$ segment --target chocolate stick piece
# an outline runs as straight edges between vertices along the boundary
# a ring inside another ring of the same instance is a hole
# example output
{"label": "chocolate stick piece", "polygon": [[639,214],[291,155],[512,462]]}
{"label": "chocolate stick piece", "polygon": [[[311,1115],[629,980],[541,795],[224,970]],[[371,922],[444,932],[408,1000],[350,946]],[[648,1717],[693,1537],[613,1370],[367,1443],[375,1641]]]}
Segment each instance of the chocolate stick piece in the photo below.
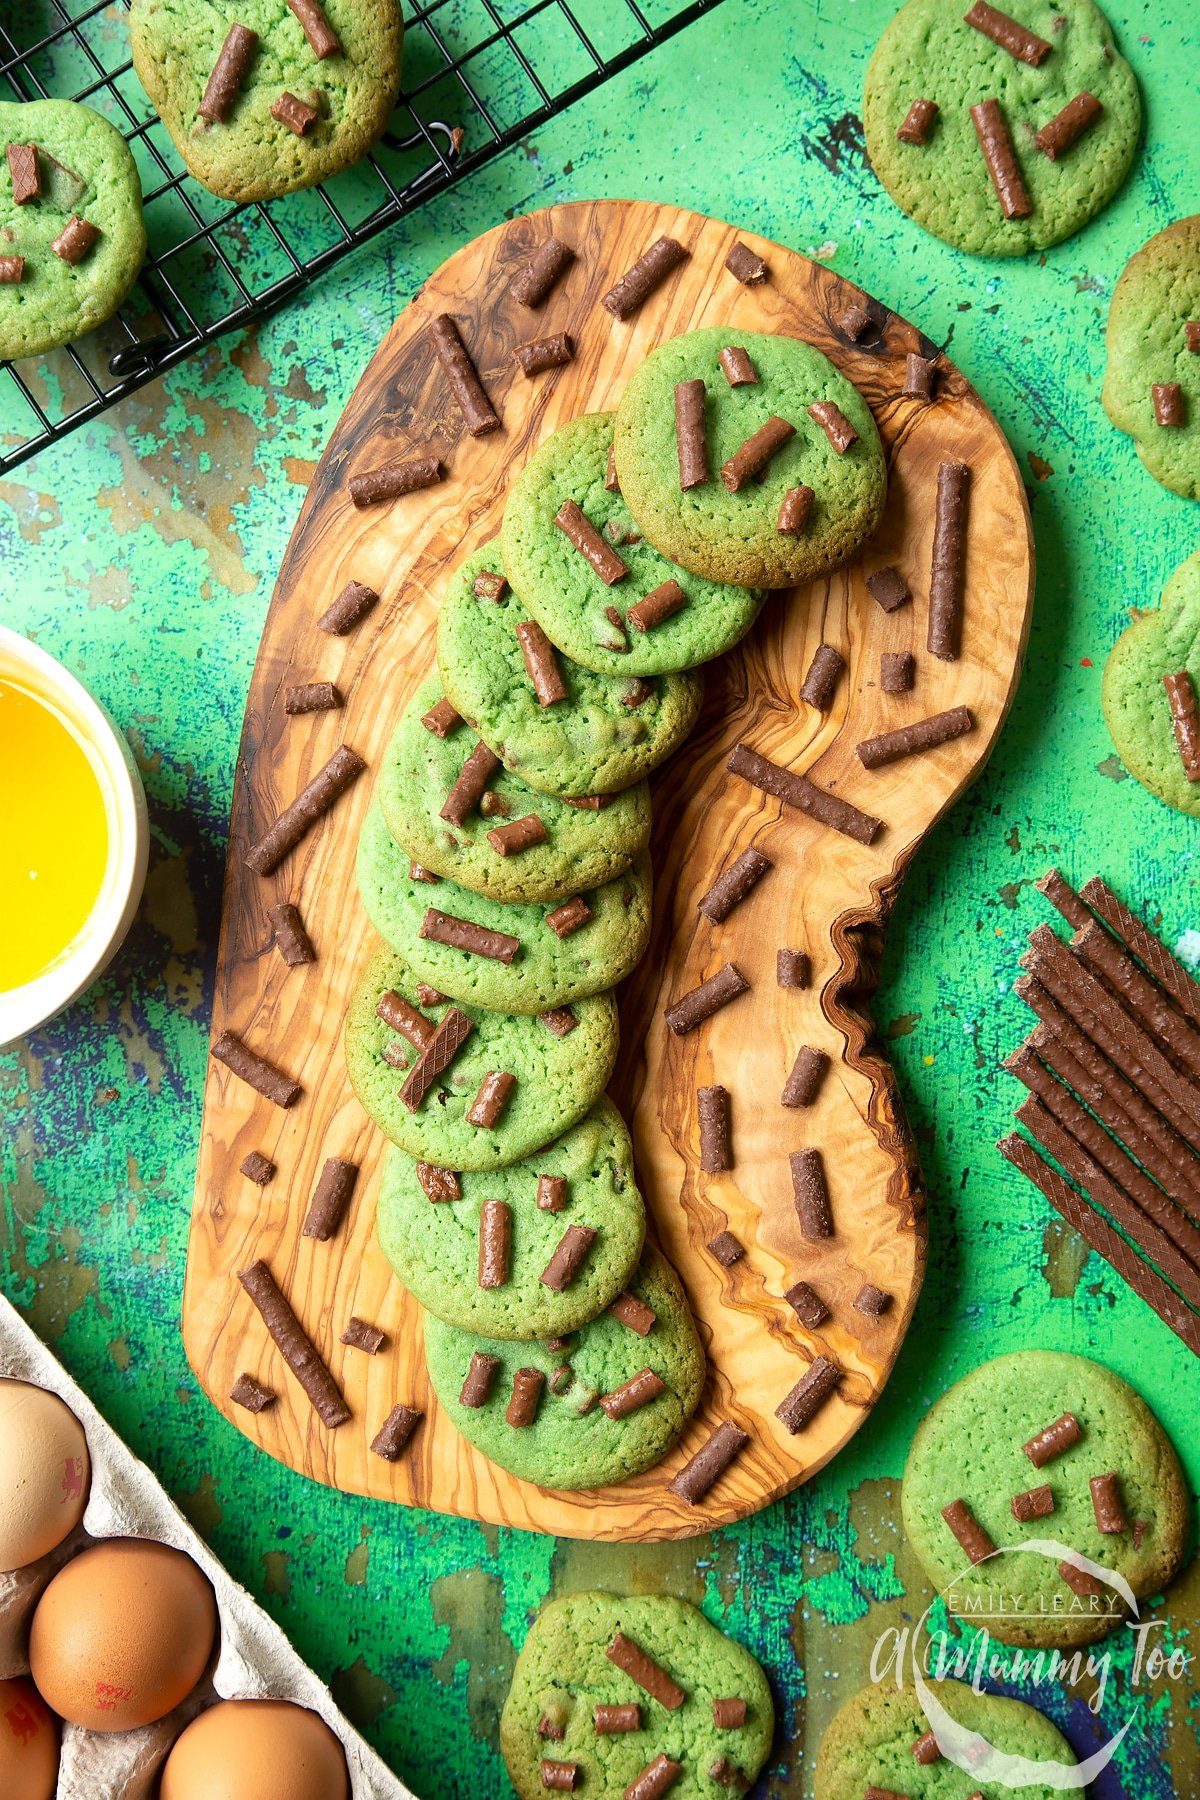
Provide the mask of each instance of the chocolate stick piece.
{"label": "chocolate stick piece", "polygon": [[1077,1416],[1069,1412],[1063,1414],[1037,1433],[1021,1447],[1035,1468],[1042,1468],[1082,1440],[1083,1433]]}
{"label": "chocolate stick piece", "polygon": [[814,1104],[830,1065],[828,1054],[809,1046],[802,1046],[796,1057],[794,1065],[782,1091],[781,1104],[791,1108],[806,1108]]}
{"label": "chocolate stick piece", "polygon": [[903,397],[916,400],[929,400],[932,396],[936,367],[935,360],[926,358],[916,353],[911,352],[906,355],[906,369],[904,382],[901,390]]}
{"label": "chocolate stick piece", "polygon": [[1090,1478],[1089,1484],[1097,1528],[1104,1535],[1119,1535],[1129,1530],[1129,1522],[1122,1500],[1117,1471],[1110,1471],[1101,1475]]}
{"label": "chocolate stick piece", "polygon": [[622,321],[628,319],[680,263],[688,258],[689,252],[669,236],[662,236],[647,250],[601,299],[601,303],[613,316]]}
{"label": "chocolate stick piece", "polygon": [[802,1234],[808,1241],[817,1241],[833,1237],[834,1231],[831,1208],[821,1152],[813,1147],[790,1153],[789,1159],[793,1186],[793,1198]]}
{"label": "chocolate stick piece", "polygon": [[551,235],[536,249],[518,271],[509,286],[510,296],[519,304],[534,310],[541,305],[574,259],[576,253],[562,241]]}
{"label": "chocolate stick piece", "polygon": [[416,1175],[418,1182],[426,1196],[432,1203],[451,1202],[461,1198],[461,1185],[456,1172],[419,1160],[416,1164]]}
{"label": "chocolate stick piece", "polygon": [[23,257],[15,255],[0,255],[0,284],[7,285],[20,285],[24,279],[25,261]]}
{"label": "chocolate stick piece", "polygon": [[669,1673],[635,1642],[619,1631],[605,1651],[606,1657],[626,1674],[641,1688],[668,1711],[677,1711],[687,1698],[685,1690],[677,1684]]}
{"label": "chocolate stick piece", "polygon": [[839,1385],[843,1377],[843,1370],[830,1359],[822,1355],[816,1357],[805,1374],[776,1410],[776,1415],[792,1435],[796,1435],[808,1425]]}
{"label": "chocolate stick piece", "polygon": [[398,1095],[410,1112],[417,1112],[431,1089],[449,1066],[474,1028],[473,1021],[458,1008],[451,1008],[434,1032],[427,1046],[410,1072]]}
{"label": "chocolate stick piece", "polygon": [[564,502],[553,520],[556,525],[591,566],[607,586],[613,586],[629,574],[629,569],[610,543],[597,532],[573,500]]}
{"label": "chocolate stick piece", "polygon": [[911,691],[914,683],[915,663],[912,653],[907,651],[894,653],[885,651],[880,654],[880,691],[885,694],[894,695]]}
{"label": "chocolate stick piece", "polygon": [[472,592],[475,597],[499,604],[508,590],[509,584],[506,577],[497,571],[485,569],[476,574],[472,583]]}
{"label": "chocolate stick piece", "polygon": [[226,121],[257,49],[259,36],[253,31],[237,22],[230,26],[197,108],[200,116],[216,124]]}
{"label": "chocolate stick piece", "polygon": [[351,1412],[329,1370],[304,1330],[265,1262],[259,1259],[238,1274],[238,1279],[259,1312],[270,1335],[280,1351],[289,1369],[303,1388],[316,1412],[326,1426],[335,1427],[351,1418]]}
{"label": "chocolate stick piece", "polygon": [[478,1284],[481,1289],[489,1290],[505,1286],[510,1277],[512,1228],[512,1209],[503,1201],[492,1199],[484,1202],[481,1208],[479,1234]]}
{"label": "chocolate stick piece", "polygon": [[461,412],[469,434],[476,438],[500,429],[500,420],[491,403],[453,317],[444,313],[435,317],[430,327],[430,337],[434,351]]}
{"label": "chocolate stick piece", "polygon": [[1162,679],[1168,702],[1176,745],[1186,778],[1191,784],[1200,781],[1200,709],[1197,705],[1196,693],[1189,671],[1185,668],[1165,675]]}
{"label": "chocolate stick piece", "polygon": [[342,636],[348,633],[378,604],[379,594],[364,584],[351,581],[347,584],[335,600],[317,622],[318,629],[329,634]]}
{"label": "chocolate stick piece", "polygon": [[500,766],[500,761],[482,740],[478,740],[464,763],[440,811],[439,817],[448,823],[461,827],[476,808],[493,774]]}
{"label": "chocolate stick piece", "polygon": [[757,884],[773,866],[771,860],[755,847],[750,847],[735,859],[728,869],[723,872],[701,898],[697,904],[697,910],[713,924],[723,922],[738,905],[744,901]]}
{"label": "chocolate stick piece", "polygon": [[507,857],[547,841],[549,834],[542,819],[536,814],[530,814],[489,831],[486,840],[499,855]]}
{"label": "chocolate stick piece", "polygon": [[1166,990],[1179,1008],[1200,1025],[1200,987],[1184,967],[1138,917],[1132,913],[1102,879],[1096,875],[1080,888],[1080,897],[1125,944],[1128,949]]}
{"label": "chocolate stick piece", "polygon": [[972,1564],[977,1565],[995,1554],[996,1547],[989,1535],[976,1519],[964,1499],[958,1498],[941,1509],[943,1519]]}
{"label": "chocolate stick piece", "polygon": [[461,716],[448,700],[443,698],[421,718],[422,725],[434,735],[443,740],[453,731],[464,722]]}
{"label": "chocolate stick piece", "polygon": [[719,1085],[699,1087],[697,1094],[697,1104],[700,1146],[700,1168],[702,1172],[712,1173],[730,1170],[734,1166],[731,1144],[730,1097],[727,1089]]}
{"label": "chocolate stick piece", "polygon": [[480,1129],[493,1129],[504,1111],[517,1084],[516,1076],[506,1071],[491,1071],[485,1075],[473,1102],[466,1115],[468,1123]]}
{"label": "chocolate stick piece", "polygon": [[1073,931],[1078,931],[1092,922],[1092,913],[1055,867],[1051,869],[1033,885],[1040,892],[1071,926]]}
{"label": "chocolate stick piece", "polygon": [[303,101],[286,89],[278,95],[271,105],[270,110],[271,117],[282,123],[298,137],[303,137],[317,121],[319,114],[317,108]]}
{"label": "chocolate stick piece", "polygon": [[730,492],[737,492],[744,488],[781,448],[795,436],[795,426],[774,414],[767,422],[748,438],[720,469],[721,480]]}
{"label": "chocolate stick piece", "polygon": [[675,384],[674,391],[675,418],[680,490],[686,491],[696,486],[706,484],[711,478],[708,457],[706,430],[706,388],[703,380],[694,379]]}
{"label": "chocolate stick piece", "polygon": [[570,1034],[578,1024],[577,1016],[571,1007],[565,1005],[537,1014],[539,1023],[557,1037],[562,1038]]}
{"label": "chocolate stick piece", "polygon": [[[1155,421],[1158,426],[1172,428],[1182,427],[1185,422],[1185,412],[1181,385],[1177,382],[1153,384],[1151,390]],[[77,261],[78,257],[72,257],[67,260]]]}
{"label": "chocolate stick piece", "polygon": [[899,570],[893,566],[886,566],[872,573],[867,579],[867,586],[873,597],[884,611],[890,614],[911,601],[911,592]]}
{"label": "chocolate stick piece", "polygon": [[342,794],[366,769],[365,761],[347,746],[342,745],[295,799],[275,820],[259,840],[248,850],[244,859],[247,867],[260,876],[270,875]]}
{"label": "chocolate stick piece", "polygon": [[793,1308],[801,1322],[810,1330],[815,1330],[830,1317],[830,1310],[807,1282],[798,1281],[785,1291],[784,1298]]}
{"label": "chocolate stick piece", "polygon": [[687,604],[687,595],[677,581],[671,578],[652,590],[628,609],[626,616],[627,622],[640,632],[645,633],[672,616]]}
{"label": "chocolate stick piece", "polygon": [[705,1247],[724,1268],[731,1267],[744,1256],[745,1250],[739,1239],[730,1230],[722,1230]]}
{"label": "chocolate stick piece", "polygon": [[745,1699],[737,1697],[714,1698],[712,1707],[714,1728],[721,1730],[741,1729],[746,1723],[748,1707]]}
{"label": "chocolate stick piece", "polygon": [[660,1752],[624,1790],[623,1800],[658,1800],[674,1783],[682,1772],[682,1764]]}
{"label": "chocolate stick piece", "polygon": [[764,261],[746,245],[738,239],[731,248],[725,260],[724,267],[737,280],[744,285],[754,285],[765,280],[767,275],[767,267]]}
{"label": "chocolate stick piece", "polygon": [[1007,51],[1016,59],[1034,67],[1038,66],[1051,54],[1053,46],[1024,27],[1015,19],[982,0],[976,0],[964,17],[965,22]]}
{"label": "chocolate stick piece", "polygon": [[657,1316],[653,1309],[644,1301],[630,1292],[626,1292],[617,1296],[608,1308],[608,1312],[627,1328],[642,1337],[647,1336],[655,1323]]}
{"label": "chocolate stick piece", "polygon": [[717,973],[687,993],[663,1014],[667,1025],[675,1035],[684,1035],[711,1017],[720,1009],[750,989],[750,984],[733,963],[726,963]]}
{"label": "chocolate stick piece", "polygon": [[600,1397],[599,1404],[611,1420],[618,1420],[647,1404],[666,1391],[666,1384],[658,1374],[647,1367],[612,1392]]}
{"label": "chocolate stick piece", "polygon": [[391,1463],[400,1460],[423,1416],[420,1410],[398,1403],[390,1412],[372,1441],[370,1447],[372,1453]]}
{"label": "chocolate stick piece", "polygon": [[1189,320],[1184,324],[1185,345],[1187,350],[1192,353],[1200,353],[1200,320]]}
{"label": "chocolate stick piece", "polygon": [[414,457],[395,461],[352,476],[348,482],[352,503],[359,508],[404,496],[434,486],[442,480],[443,472],[440,460],[435,454],[427,453]]}
{"label": "chocolate stick piece", "polygon": [[238,1035],[225,1029],[211,1046],[211,1055],[230,1069],[233,1074],[277,1106],[286,1109],[295,1104],[303,1091],[301,1085],[248,1047]]}
{"label": "chocolate stick piece", "polygon": [[967,526],[967,499],[971,472],[965,464],[944,461],[939,465],[931,565],[927,646],[930,654],[951,662],[959,657],[961,643],[963,594]]}
{"label": "chocolate stick piece", "polygon": [[777,985],[788,988],[808,989],[811,979],[811,960],[807,953],[791,948],[781,948],[777,951],[776,964]]}
{"label": "chocolate stick piece", "polygon": [[641,1710],[639,1702],[620,1704],[596,1704],[593,1709],[593,1727],[597,1735],[615,1735],[641,1729]]}
{"label": "chocolate stick piece", "polygon": [[845,660],[837,649],[830,645],[823,643],[818,646],[799,692],[801,699],[823,713],[827,711],[832,702],[839,680],[846,667]]}
{"label": "chocolate stick piece", "polygon": [[309,683],[292,685],[285,690],[285,712],[291,716],[301,715],[312,712],[342,708],[344,703],[341,693],[331,681],[323,680]]}
{"label": "chocolate stick piece", "polygon": [[549,1791],[574,1792],[579,1769],[577,1763],[546,1758],[541,1758],[540,1763],[540,1779],[542,1788]]}
{"label": "chocolate stick piece", "polygon": [[435,1026],[395,990],[388,990],[381,997],[376,1007],[376,1013],[391,1029],[400,1033],[421,1053],[425,1050],[434,1034]]}
{"label": "chocolate stick piece", "polygon": [[551,1212],[561,1211],[565,1207],[568,1197],[568,1183],[566,1177],[541,1174],[538,1178],[536,1194],[536,1204],[538,1209]]}
{"label": "chocolate stick piece", "polygon": [[545,1377],[542,1370],[527,1367],[518,1369],[514,1372],[512,1395],[505,1414],[506,1422],[514,1428],[524,1428],[533,1424],[538,1411],[545,1382]]}
{"label": "chocolate stick piece", "polygon": [[874,324],[867,306],[860,299],[853,302],[835,321],[838,329],[842,332],[854,343],[859,343]]}
{"label": "chocolate stick piece", "polygon": [[1028,218],[1034,209],[1025,185],[1007,122],[998,100],[991,98],[971,107],[970,111],[977,138],[1005,219],[1010,220]]}
{"label": "chocolate stick piece", "polygon": [[257,1414],[274,1405],[277,1399],[275,1392],[262,1384],[250,1374],[244,1372],[239,1375],[230,1391],[229,1399],[253,1414]]}
{"label": "chocolate stick piece", "polygon": [[591,920],[593,916],[592,910],[581,895],[575,895],[546,914],[544,922],[560,939],[565,939]]}
{"label": "chocolate stick piece", "polygon": [[329,56],[340,52],[341,46],[318,0],[287,0],[287,4],[301,25],[310,46],[318,60],[323,60]]}
{"label": "chocolate stick piece", "polygon": [[564,1292],[576,1279],[595,1241],[597,1234],[596,1229],[572,1223],[564,1233],[539,1279],[541,1284],[555,1292]]}
{"label": "chocolate stick piece", "polygon": [[917,98],[912,103],[903,121],[896,131],[898,140],[916,146],[924,146],[940,109],[936,103],[926,98]]}
{"label": "chocolate stick piece", "polygon": [[277,1172],[276,1164],[259,1151],[255,1150],[248,1153],[239,1166],[241,1173],[258,1186],[265,1186]]}
{"label": "chocolate stick piece", "polygon": [[470,1409],[477,1409],[483,1406],[490,1397],[496,1374],[500,1367],[500,1357],[477,1351],[473,1355],[459,1397],[460,1405]]}
{"label": "chocolate stick piece", "polygon": [[81,263],[101,237],[100,228],[78,215],[73,215],[51,244],[52,251],[69,265],[76,266]]}
{"label": "chocolate stick piece", "polygon": [[815,498],[815,491],[805,484],[787,490],[781,503],[776,521],[776,528],[782,535],[802,536],[806,529]]}
{"label": "chocolate stick piece", "polygon": [[564,366],[572,361],[575,355],[574,343],[569,333],[561,332],[544,338],[531,341],[515,346],[514,355],[524,375],[531,378],[557,367]]}
{"label": "chocolate stick piece", "polygon": [[723,1421],[705,1442],[668,1484],[669,1490],[691,1506],[699,1504],[734,1460],[750,1442],[749,1435],[736,1424]]}
{"label": "chocolate stick piece", "polygon": [[867,769],[879,768],[953,740],[971,731],[975,725],[968,707],[960,706],[862,742],[856,746],[856,754]]}
{"label": "chocolate stick piece", "polygon": [[832,447],[840,457],[858,440],[858,432],[833,401],[822,401],[810,405],[807,410],[810,417],[820,425]]}
{"label": "chocolate stick piece", "polygon": [[1012,1497],[1010,1504],[1012,1515],[1018,1522],[1028,1523],[1033,1520],[1051,1515],[1055,1509],[1053,1490],[1049,1485],[1042,1485],[1025,1491]]}
{"label": "chocolate stick piece", "polygon": [[426,912],[418,933],[420,939],[435,942],[508,965],[512,963],[521,948],[519,939],[508,934],[482,927],[471,921],[430,908]]}
{"label": "chocolate stick piece", "polygon": [[352,1198],[359,1170],[356,1165],[342,1158],[332,1157],[325,1160],[303,1228],[303,1236],[319,1241],[328,1241],[337,1233]]}
{"label": "chocolate stick piece", "polygon": [[751,358],[744,347],[730,346],[721,350],[717,359],[730,387],[759,384],[759,376]]}
{"label": "chocolate stick piece", "polygon": [[267,910],[267,915],[273,927],[275,942],[286,964],[291,967],[312,963],[316,960],[316,954],[297,908],[290,902],[270,906]]}
{"label": "chocolate stick piece", "polygon": [[807,779],[775,764],[743,744],[737,744],[728,761],[727,770],[749,781],[754,786],[829,827],[865,845],[870,845],[882,828],[882,820],[862,812],[847,802],[818,787]]}
{"label": "chocolate stick piece", "polygon": [[1035,134],[1034,142],[1051,161],[1055,161],[1098,121],[1104,110],[1101,103],[1089,92],[1081,91],[1066,106]]}
{"label": "chocolate stick piece", "polygon": [[382,1329],[355,1315],[351,1315],[340,1337],[340,1342],[347,1347],[359,1349],[372,1356],[377,1354],[386,1342],[386,1334]]}

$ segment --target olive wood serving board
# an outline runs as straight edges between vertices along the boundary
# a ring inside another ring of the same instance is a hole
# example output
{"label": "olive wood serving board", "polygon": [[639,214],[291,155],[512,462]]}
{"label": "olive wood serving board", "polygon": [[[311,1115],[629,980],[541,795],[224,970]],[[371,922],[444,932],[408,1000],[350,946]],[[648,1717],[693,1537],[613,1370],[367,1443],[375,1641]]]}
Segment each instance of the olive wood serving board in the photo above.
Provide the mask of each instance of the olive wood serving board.
{"label": "olive wood serving board", "polygon": [[[1016,687],[1032,604],[1033,558],[1025,493],[1011,450],[980,397],[943,357],[931,405],[902,398],[906,351],[936,352],[914,326],[872,301],[876,327],[857,345],[836,323],[859,293],[817,261],[671,206],[603,201],[560,206],[500,225],[451,256],[400,315],[356,387],[315,474],[279,574],[250,688],[236,773],[214,1001],[213,1037],[228,1027],[304,1084],[299,1104],[281,1112],[210,1060],[187,1269],[183,1332],[190,1361],[214,1404],[275,1458],[338,1489],[562,1536],[628,1541],[683,1537],[752,1513],[805,1481],[844,1446],[878,1401],[916,1305],[927,1252],[920,1174],[894,1080],[868,1018],[885,920],[916,846],[986,761]],[[879,534],[855,562],[807,589],[773,594],[745,644],[708,670],[707,700],[695,734],[654,781],[655,924],[650,951],[620,995],[622,1050],[611,1092],[630,1123],[652,1232],[683,1278],[710,1361],[704,1399],[682,1442],[658,1469],[605,1491],[551,1492],[514,1479],[466,1446],[437,1406],[425,1374],[420,1310],[391,1272],[374,1238],[374,1204],[384,1140],[363,1114],[344,1077],[342,1035],[348,994],[375,942],[355,890],[355,846],[373,783],[365,774],[268,880],[245,868],[245,850],[344,741],[376,768],[402,706],[433,665],[438,601],[455,562],[498,532],[508,481],[553,428],[580,412],[613,408],[634,365],[664,338],[710,323],[798,335],[823,349],[871,403],[889,457],[890,493]],[[972,468],[962,658],[947,664],[924,651],[937,467],[946,458]],[[320,1425],[235,1277],[263,1256],[344,1388],[354,1417],[334,1431]],[[766,798],[724,768],[739,739],[885,820],[868,848]],[[431,318],[453,313],[503,421],[503,432],[470,439],[425,336]],[[854,755],[860,739],[963,703],[976,719],[971,735],[872,773]],[[439,486],[360,511],[349,501],[348,476],[430,445],[449,471]],[[674,1497],[666,1483],[720,1421],[740,1422],[752,1442],[697,1508]],[[692,253],[627,323],[613,320],[599,298],[661,233]],[[788,1153],[809,1144],[823,1150],[837,1235],[815,1247],[802,1239],[793,1205]],[[361,1164],[358,1188],[342,1232],[330,1243],[305,1240],[300,1229],[324,1159],[334,1154]],[[690,1035],[671,1037],[663,1008],[731,959],[754,989]],[[716,1081],[733,1093],[734,1171],[700,1175],[695,1089]],[[775,868],[722,926],[710,926],[695,903],[723,867],[753,842]],[[549,232],[575,247],[576,262],[537,313],[516,305],[506,291],[515,271]],[[789,1436],[774,1411],[819,1352],[846,1369],[841,1390],[799,1436]],[[801,1044],[824,1048],[834,1063],[812,1109],[784,1110],[778,1096]],[[295,900],[318,950],[315,964],[290,970],[273,947],[268,905]],[[378,589],[382,603],[345,639],[318,632],[315,621],[350,579]],[[577,341],[574,362],[531,382],[514,366],[513,345],[565,328]],[[819,642],[833,643],[850,663],[824,718],[797,696]],[[389,1464],[368,1450],[380,1422],[399,1400],[425,1413],[404,1460]],[[286,684],[330,677],[345,695],[344,710],[292,718],[283,711]],[[892,563],[906,575],[914,602],[887,615],[866,590],[866,576]],[[915,651],[915,690],[895,698],[879,693],[880,651]],[[832,1309],[826,1325],[807,1332],[781,1296],[804,1277]],[[227,1398],[244,1368],[278,1391],[278,1403],[253,1417]],[[338,1343],[352,1312],[387,1329],[389,1345],[373,1358]],[[769,279],[743,287],[723,267],[737,236],[767,260]],[[808,951],[814,978],[805,992],[776,986],[777,947]],[[726,1226],[746,1245],[745,1257],[726,1270],[704,1247]],[[238,1172],[252,1148],[274,1159],[279,1173],[261,1190]],[[879,1319],[851,1306],[868,1280],[892,1298]]]}

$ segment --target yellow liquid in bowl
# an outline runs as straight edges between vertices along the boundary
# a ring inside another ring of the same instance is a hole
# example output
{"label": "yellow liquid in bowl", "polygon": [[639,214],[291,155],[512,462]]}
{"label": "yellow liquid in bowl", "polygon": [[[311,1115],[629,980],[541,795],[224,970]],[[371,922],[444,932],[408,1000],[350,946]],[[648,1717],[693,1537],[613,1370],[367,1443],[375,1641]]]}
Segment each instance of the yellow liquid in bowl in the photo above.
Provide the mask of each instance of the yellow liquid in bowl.
{"label": "yellow liquid in bowl", "polygon": [[87,750],[65,716],[47,701],[17,682],[0,676],[0,992],[15,989],[43,974],[69,949],[85,925],[102,889],[109,852],[109,827],[105,793]]}

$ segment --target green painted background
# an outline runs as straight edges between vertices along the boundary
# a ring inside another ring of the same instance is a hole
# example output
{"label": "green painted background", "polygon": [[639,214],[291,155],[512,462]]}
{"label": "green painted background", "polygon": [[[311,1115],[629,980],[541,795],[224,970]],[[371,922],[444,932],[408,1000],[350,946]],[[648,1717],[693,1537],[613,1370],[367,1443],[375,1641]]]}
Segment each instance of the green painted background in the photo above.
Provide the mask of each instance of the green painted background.
{"label": "green painted background", "polygon": [[[424,1800],[507,1792],[495,1747],[496,1713],[529,1615],[548,1593],[597,1582],[690,1594],[760,1654],[775,1680],[784,1722],[770,1791],[799,1793],[801,1750],[862,1678],[878,1630],[923,1608],[926,1593],[896,1530],[899,1475],[912,1429],[932,1399],[976,1361],[1027,1344],[1095,1354],[1138,1384],[1200,1476],[1197,1363],[994,1153],[1019,1093],[996,1066],[1027,1024],[1010,990],[1024,934],[1048,912],[1030,885],[1053,858],[1078,879],[1097,869],[1193,958],[1200,951],[1195,822],[1161,808],[1122,772],[1099,718],[1100,668],[1130,606],[1153,604],[1169,571],[1198,545],[1197,509],[1157,488],[1100,412],[1104,317],[1115,276],[1132,250],[1173,218],[1200,209],[1196,8],[1180,0],[1108,9],[1147,100],[1147,137],[1126,191],[1091,228],[1034,263],[967,262],[920,233],[890,205],[865,165],[857,114],[863,71],[890,0],[729,0],[698,26],[343,265],[281,316],[187,365],[0,485],[4,617],[64,659],[119,718],[137,752],[150,800],[154,841],[145,905],[128,945],[102,984],[32,1041],[0,1057],[3,1286],[188,1511],[235,1574],[259,1595],[365,1731]],[[1029,667],[991,767],[919,855],[893,922],[877,1015],[893,1049],[928,1175],[932,1266],[913,1330],[883,1403],[847,1452],[808,1489],[737,1529],[675,1547],[620,1551],[498,1531],[339,1497],[287,1474],[213,1413],[184,1362],[176,1329],[197,1138],[225,823],[241,709],[274,572],[316,459],[358,375],[397,309],[450,250],[503,215],[591,194],[664,199],[712,212],[824,257],[943,342],[998,414],[1028,475],[1040,566]],[[1147,1710],[1098,1796],[1136,1800],[1200,1792],[1200,1763],[1186,1694]],[[1171,1632],[1185,1642],[1200,1609],[1200,1579],[1192,1574],[1170,1596]],[[1127,1716],[1119,1682],[1107,1718]]]}

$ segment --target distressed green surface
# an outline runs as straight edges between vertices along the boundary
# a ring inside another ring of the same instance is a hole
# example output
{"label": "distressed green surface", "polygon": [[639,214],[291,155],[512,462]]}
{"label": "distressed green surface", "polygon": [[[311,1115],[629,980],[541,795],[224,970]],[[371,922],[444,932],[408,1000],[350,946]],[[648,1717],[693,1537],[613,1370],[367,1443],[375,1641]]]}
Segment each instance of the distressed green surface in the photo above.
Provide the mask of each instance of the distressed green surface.
{"label": "distressed green surface", "polygon": [[[1130,251],[1175,216],[1198,210],[1196,28],[1183,1],[1108,10],[1147,99],[1148,137],[1124,194],[1082,236],[1015,266],[964,261],[905,221],[864,170],[856,111],[864,62],[890,10],[885,0],[729,0],[711,18],[324,280],[296,309],[196,361],[0,485],[5,616],[66,660],[123,722],[141,760],[154,817],[151,873],[142,918],[111,975],[65,1017],[0,1064],[4,1098],[4,1287],[189,1510],[233,1571],[258,1595],[424,1800],[506,1792],[494,1746],[497,1716],[527,1616],[549,1592],[609,1584],[687,1595],[743,1638],[774,1675],[782,1723],[770,1791],[799,1793],[799,1752],[863,1678],[876,1632],[919,1613],[928,1595],[898,1532],[898,1477],[912,1430],[930,1400],[979,1359],[1026,1345],[1061,1345],[1106,1361],[1138,1386],[1180,1445],[1193,1487],[1200,1470],[1197,1363],[1096,1258],[1088,1259],[993,1149],[1018,1095],[997,1065],[1026,1023],[1010,990],[1024,933],[1047,914],[1029,885],[1052,857],[1078,878],[1098,868],[1175,943],[1200,951],[1195,821],[1164,809],[1122,774],[1099,717],[1100,667],[1131,606],[1153,603],[1169,571],[1196,547],[1200,513],[1153,483],[1099,409],[1106,299]],[[990,770],[919,855],[893,922],[878,1012],[895,1054],[929,1179],[932,1260],[916,1324],[883,1404],[846,1454],[800,1495],[714,1540],[626,1551],[538,1539],[336,1497],[269,1463],[205,1404],[181,1354],[176,1327],[197,1135],[222,848],[241,708],[273,574],[320,446],[393,313],[452,248],[508,211],[595,193],[681,201],[811,249],[920,322],[959,362],[996,410],[1029,477],[1041,567],[1029,668]],[[1169,1709],[1161,1692],[1121,1747],[1121,1780],[1097,1784],[1100,1800],[1159,1800],[1198,1789],[1200,1772],[1183,1689]],[[1194,1573],[1172,1593],[1170,1639],[1187,1643],[1200,1598]],[[1116,1725],[1128,1715],[1117,1682],[1105,1714]]]}

